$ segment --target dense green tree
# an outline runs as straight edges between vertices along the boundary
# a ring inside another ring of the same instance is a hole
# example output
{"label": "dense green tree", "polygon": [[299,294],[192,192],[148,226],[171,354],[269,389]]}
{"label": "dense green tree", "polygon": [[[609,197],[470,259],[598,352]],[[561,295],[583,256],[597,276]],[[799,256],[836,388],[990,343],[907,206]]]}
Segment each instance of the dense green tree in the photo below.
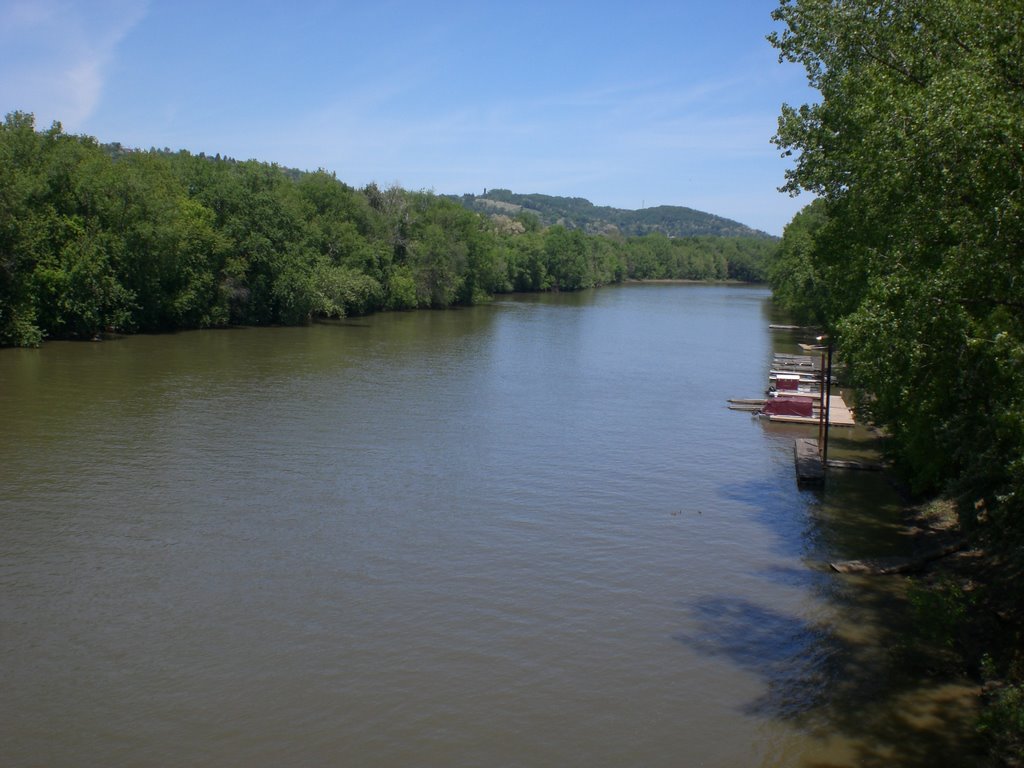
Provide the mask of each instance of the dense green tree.
{"label": "dense green tree", "polygon": [[0,267],[0,333],[8,343],[34,343],[46,335],[91,336],[109,325],[125,325],[135,296],[122,285],[116,273],[119,255],[124,249],[124,237],[108,229],[93,213],[106,197],[95,197],[83,188],[83,180],[104,169],[104,155],[95,142],[66,136],[57,122],[46,132],[36,133],[32,116],[14,112],[7,116],[0,137],[4,182]]}
{"label": "dense green tree", "polygon": [[593,286],[593,281],[588,272],[587,249],[584,235],[578,230],[569,230],[562,226],[557,225],[547,229],[544,234],[544,244],[547,261],[547,271],[551,278],[551,287],[556,290],[567,290],[571,291]]}
{"label": "dense green tree", "polygon": [[[304,173],[260,162],[161,150],[140,151],[63,133],[59,124],[37,132],[31,115],[11,113],[0,130],[0,344],[35,344],[48,337],[91,337],[105,330],[156,331],[238,324],[295,323],[376,311],[474,304],[506,290],[577,290],[635,277],[724,277],[735,266],[739,275],[754,276],[767,238],[669,238],[658,234],[628,241],[619,236],[588,235],[562,226],[546,228],[529,212],[491,218],[475,213],[446,197],[372,185],[355,191],[327,172]],[[646,270],[637,270],[638,254],[651,260]]]}
{"label": "dense green tree", "polygon": [[817,247],[816,238],[826,220],[825,200],[817,199],[797,213],[785,228],[781,242],[770,257],[767,269],[768,279],[773,291],[773,300],[788,311],[799,322],[810,324],[822,324],[831,314],[827,308],[830,296],[830,287],[822,275],[829,265],[819,263],[816,256],[823,251]]}
{"label": "dense green tree", "polygon": [[606,285],[620,282],[625,279],[628,270],[626,262],[624,244],[621,240],[604,237],[592,237],[587,240],[589,247],[588,257],[594,285]]}
{"label": "dense green tree", "polygon": [[0,344],[36,344],[43,338],[45,331],[40,327],[35,274],[36,266],[53,252],[52,233],[59,228],[57,213],[47,199],[43,169],[44,146],[53,144],[61,130],[57,123],[46,133],[36,133],[33,116],[16,112],[8,115],[0,129]]}
{"label": "dense green tree", "polygon": [[893,434],[898,454],[921,490],[946,485],[982,498],[1021,521],[1024,511],[1024,167],[1024,6],[1017,0],[785,0],[774,15],[785,27],[771,38],[784,59],[802,64],[822,99],[815,105],[784,106],[775,143],[795,160],[785,188],[818,194],[824,218],[800,225],[788,245],[810,256],[788,253],[775,266],[777,284],[792,297],[807,289],[819,294],[807,306],[836,332],[856,383],[874,396],[863,406]]}
{"label": "dense green tree", "polygon": [[672,245],[665,235],[658,233],[633,240],[633,246],[630,250],[630,276],[635,279],[661,279],[669,277],[672,252]]}
{"label": "dense green tree", "polygon": [[514,291],[545,291],[550,290],[552,283],[548,269],[543,237],[538,231],[528,231],[518,236],[506,239],[504,249],[509,288]]}

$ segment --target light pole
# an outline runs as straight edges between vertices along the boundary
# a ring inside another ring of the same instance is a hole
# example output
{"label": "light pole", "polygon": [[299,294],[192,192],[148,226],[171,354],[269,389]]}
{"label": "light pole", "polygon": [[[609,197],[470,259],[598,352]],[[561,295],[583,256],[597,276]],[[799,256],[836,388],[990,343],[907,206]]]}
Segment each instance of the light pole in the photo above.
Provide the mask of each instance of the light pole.
{"label": "light pole", "polygon": [[821,387],[821,396],[819,430],[819,443],[823,469],[827,467],[828,441],[828,433],[830,413],[830,391],[832,375],[832,356],[833,348],[831,340],[828,335],[822,335],[815,338],[822,350]]}

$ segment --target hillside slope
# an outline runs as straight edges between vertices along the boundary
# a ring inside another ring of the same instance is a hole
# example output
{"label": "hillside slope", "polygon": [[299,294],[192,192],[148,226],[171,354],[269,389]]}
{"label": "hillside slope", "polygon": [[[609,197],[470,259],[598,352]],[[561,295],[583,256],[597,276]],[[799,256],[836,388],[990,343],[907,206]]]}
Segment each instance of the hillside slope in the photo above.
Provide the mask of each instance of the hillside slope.
{"label": "hillside slope", "polygon": [[766,234],[729,219],[681,206],[660,206],[635,210],[619,209],[606,206],[597,206],[585,199],[534,194],[517,194],[505,189],[492,189],[479,196],[468,194],[450,197],[471,210],[491,215],[504,215],[512,217],[525,213],[535,215],[544,226],[560,224],[570,229],[578,229],[588,234],[607,234],[616,232],[628,237],[660,232],[670,237],[684,237],[704,235],[751,237],[771,237]]}

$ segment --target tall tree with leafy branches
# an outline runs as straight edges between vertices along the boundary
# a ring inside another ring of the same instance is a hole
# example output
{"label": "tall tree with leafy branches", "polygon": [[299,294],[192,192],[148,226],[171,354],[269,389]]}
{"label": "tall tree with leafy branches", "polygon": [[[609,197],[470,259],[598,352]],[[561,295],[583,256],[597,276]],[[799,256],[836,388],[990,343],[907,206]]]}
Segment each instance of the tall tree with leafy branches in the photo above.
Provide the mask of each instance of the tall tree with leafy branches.
{"label": "tall tree with leafy branches", "polygon": [[799,106],[784,105],[774,143],[794,161],[783,189],[812,192],[822,200],[811,238],[791,275],[815,287],[818,295],[806,302],[836,334],[856,385],[873,396],[862,407],[892,433],[897,453],[918,489],[950,488],[999,510],[1011,530],[1024,530],[1024,5],[1018,0],[783,0],[773,16],[783,27],[769,37],[783,60],[801,64],[821,100]]}

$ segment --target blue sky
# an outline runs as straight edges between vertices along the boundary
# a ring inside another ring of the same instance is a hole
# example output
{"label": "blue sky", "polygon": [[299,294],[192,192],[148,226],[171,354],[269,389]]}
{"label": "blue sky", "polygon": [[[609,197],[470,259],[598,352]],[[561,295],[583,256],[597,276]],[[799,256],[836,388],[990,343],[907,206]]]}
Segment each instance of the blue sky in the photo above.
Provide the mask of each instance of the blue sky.
{"label": "blue sky", "polygon": [[34,112],[40,129],[59,119],[66,130],[145,149],[154,146],[262,160],[304,169],[325,168],[356,188],[369,182],[458,194],[502,186],[517,192],[585,197],[596,204],[632,209],[661,205],[683,205],[731,218],[776,235],[809,199],[778,193],[787,163],[770,143],[781,104],[815,100],[799,67],[780,63],[767,41],[775,0],[569,2],[399,2],[390,0],[269,2],[166,0],[0,0],[0,110]]}

